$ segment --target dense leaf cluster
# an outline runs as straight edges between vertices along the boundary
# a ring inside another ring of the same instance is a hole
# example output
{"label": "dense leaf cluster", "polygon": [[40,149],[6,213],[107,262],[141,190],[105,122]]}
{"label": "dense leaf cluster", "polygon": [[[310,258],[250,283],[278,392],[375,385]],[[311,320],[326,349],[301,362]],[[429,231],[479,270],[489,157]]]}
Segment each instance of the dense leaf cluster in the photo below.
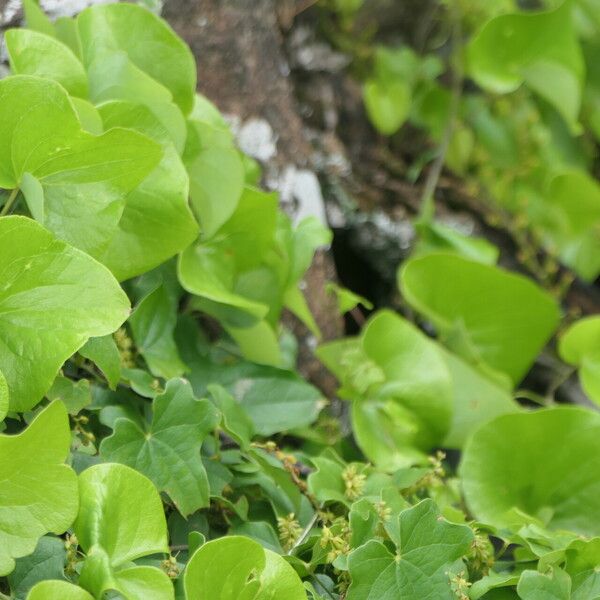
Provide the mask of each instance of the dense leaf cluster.
{"label": "dense leaf cluster", "polygon": [[[278,207],[277,197],[256,188],[261,168],[239,152],[226,121],[206,98],[196,94],[196,68],[190,51],[164,21],[134,3],[90,7],[74,19],[48,20],[33,0],[25,0],[27,27],[5,33],[12,74],[0,82],[0,569],[0,596],[26,600],[174,600],[409,600],[600,599],[600,415],[593,409],[554,405],[553,397],[537,398],[546,407],[531,411],[515,401],[519,384],[562,323],[560,301],[533,280],[498,267],[495,247],[448,230],[424,211],[418,250],[398,271],[398,286],[413,320],[387,310],[375,312],[358,335],[321,344],[316,355],[340,380],[339,396],[349,406],[350,433],[314,387],[295,373],[295,341],[279,322],[286,308],[320,336],[299,286],[316,248],[329,242],[330,234],[313,218],[294,224]],[[584,57],[594,43],[591,3],[567,1],[550,12],[493,15],[468,46],[469,74],[486,93],[464,98],[449,147],[449,167],[466,173],[514,211],[523,211],[519,198],[534,198],[525,208],[547,245],[584,278],[593,279],[599,272],[598,186],[586,171],[579,131],[595,131],[593,72]],[[408,118],[442,137],[449,91],[438,82],[440,59],[417,57],[411,49],[378,49],[373,76],[365,83],[365,101],[376,127],[391,135]],[[590,400],[600,404],[600,318],[589,316],[561,332],[557,352],[577,370]],[[346,28],[362,2],[337,0],[330,5]],[[342,314],[367,301],[332,284]],[[448,464],[441,448],[461,451],[457,470]],[[535,164],[521,164],[518,156],[536,143]],[[538,119],[528,132],[520,130],[524,112]],[[540,131],[552,140],[541,154]],[[427,323],[428,336],[415,323]]]}

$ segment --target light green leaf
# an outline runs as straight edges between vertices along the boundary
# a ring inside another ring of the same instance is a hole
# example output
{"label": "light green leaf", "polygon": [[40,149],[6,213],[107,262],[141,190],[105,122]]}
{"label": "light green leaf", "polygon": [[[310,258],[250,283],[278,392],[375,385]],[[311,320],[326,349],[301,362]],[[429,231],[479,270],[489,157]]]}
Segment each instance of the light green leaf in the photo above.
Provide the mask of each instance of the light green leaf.
{"label": "light green leaf", "polygon": [[4,376],[0,370],[0,422],[3,420],[8,412],[9,406],[9,392],[8,385]]}
{"label": "light green leaf", "polygon": [[151,481],[136,471],[123,465],[107,463],[93,466],[85,470],[79,477],[80,510],[73,527],[81,546],[88,553],[96,547],[102,548],[110,559],[111,565],[118,566],[146,555],[164,553],[168,553],[167,530],[160,496]]}
{"label": "light green leaf", "polygon": [[[188,138],[184,160],[190,179],[190,194],[192,206],[199,219],[204,239],[210,239],[232,215],[236,208],[244,187],[244,168],[239,153],[231,142],[219,140],[218,145],[213,142],[215,135],[213,125],[196,121],[188,121]],[[222,129],[216,129],[220,133]]]}
{"label": "light green leaf", "polygon": [[15,600],[23,600],[31,588],[40,581],[50,579],[64,580],[64,571],[66,555],[65,544],[61,538],[50,536],[43,536],[39,541],[34,552],[27,556],[17,559],[15,569],[8,578],[12,594]]}
{"label": "light green leaf", "polygon": [[571,600],[571,580],[568,574],[561,569],[556,567],[550,573],[546,574],[531,570],[525,570],[521,575],[517,588],[519,596],[522,600]]}
{"label": "light green leaf", "polygon": [[133,64],[166,87],[171,93],[175,102],[185,114],[190,112],[194,103],[196,83],[196,67],[192,53],[185,43],[177,36],[166,22],[142,7],[132,4],[109,4],[94,6],[82,12],[77,19],[77,23],[82,46],[84,64],[88,66],[95,60],[103,58],[107,53],[120,51],[125,52]]}
{"label": "light green leaf", "polygon": [[260,576],[261,587],[255,600],[279,600],[284,598],[287,600],[306,600],[306,595],[301,581],[298,575],[292,566],[279,555],[271,550],[264,549],[266,561],[265,567]]}
{"label": "light green leaf", "polygon": [[437,508],[431,499],[426,499],[413,507],[402,511],[398,517],[398,539],[394,540],[398,550],[394,556],[380,541],[371,540],[351,553],[348,562],[352,583],[348,591],[347,600],[396,600],[400,598],[434,598],[438,600],[455,600],[456,596],[450,587],[451,568],[469,549],[474,535],[468,526],[451,524],[440,516]]}
{"label": "light green leaf", "polygon": [[217,425],[218,413],[208,400],[197,400],[188,382],[179,378],[168,381],[165,391],[154,399],[152,423],[146,432],[130,419],[117,419],[113,435],[104,439],[100,447],[100,452],[104,460],[126,464],[150,478],[159,490],[168,494],[182,515],[186,516],[209,504],[209,488],[207,476],[200,457],[200,447],[207,435]]}
{"label": "light green leaf", "polygon": [[563,529],[586,535],[599,535],[600,529],[600,414],[574,407],[562,407],[526,413],[503,415],[485,424],[475,432],[465,446],[460,467],[465,498],[472,513],[480,520],[498,527],[514,527],[537,518],[550,529]]}
{"label": "light green leaf", "polygon": [[160,497],[151,481],[136,471],[123,465],[106,463],[93,466],[85,470],[79,477],[80,510],[73,527],[82,549],[87,553],[79,581],[80,585],[98,597],[108,590],[117,590],[128,600],[136,600],[141,597],[157,600],[172,600],[174,593],[170,581],[165,573],[153,567],[128,567],[131,561],[150,554],[168,553],[167,527]]}
{"label": "light green leaf", "polygon": [[161,148],[153,141],[135,131],[115,128],[97,137],[82,130],[81,125],[66,92],[57,84],[48,80],[26,76],[15,76],[0,81],[0,108],[4,114],[11,115],[0,125],[0,185],[7,188],[19,187],[25,173],[29,173],[39,181],[44,193],[44,225],[61,238],[100,259],[110,248],[111,240],[118,228],[128,230],[128,221],[121,222],[126,202],[126,194],[136,187],[157,164],[162,154]]}
{"label": "light green leaf", "polygon": [[402,293],[411,305],[431,321],[451,349],[471,362],[480,363],[507,374],[515,384],[520,381],[556,328],[559,318],[559,310],[555,300],[525,277],[507,272],[496,267],[467,260],[456,255],[433,254],[411,260],[399,270],[399,282]]}
{"label": "light green leaf", "polygon": [[364,102],[369,118],[378,131],[385,135],[392,135],[401,127],[408,117],[412,99],[411,88],[404,80],[391,78],[385,81],[380,79],[371,79],[366,82],[363,92]]}
{"label": "light green leaf", "polygon": [[584,390],[595,403],[600,404],[600,316],[594,316],[580,319],[564,333],[559,342],[559,354],[567,362],[578,367],[580,380]]}
{"label": "light green leaf", "polygon": [[[102,104],[115,101],[129,103],[136,107],[135,112],[140,113],[140,107],[144,107],[163,127],[167,137],[173,142],[178,153],[182,152],[185,145],[186,131],[185,119],[180,109],[172,100],[171,93],[163,86],[139,69],[132,63],[124,52],[116,51],[102,55],[87,67],[90,90],[90,99],[96,104]],[[140,125],[144,125],[144,118],[137,120]],[[125,116],[123,111],[119,111],[121,119]]]}
{"label": "light green leaf", "polygon": [[39,583],[34,586],[27,597],[27,600],[94,600],[93,596],[83,589],[65,581],[47,580]]}
{"label": "light green leaf", "polygon": [[233,339],[239,348],[242,354],[247,360],[263,365],[282,366],[283,359],[279,341],[277,334],[271,326],[264,319],[248,327],[244,327],[224,326],[225,330]]}
{"label": "light green leaf", "polygon": [[55,36],[55,31],[54,26],[50,20],[39,6],[37,0],[23,0],[23,7],[25,15],[25,24],[30,29],[51,36]]}
{"label": "light green leaf", "polygon": [[107,269],[86,255],[60,241],[31,219],[15,216],[0,219],[0,250],[3,286],[0,292],[0,368],[8,384],[11,410],[26,410],[34,406],[48,389],[62,364],[91,337],[106,335],[117,329],[127,316],[129,307],[128,299]]}
{"label": "light green leaf", "polygon": [[559,175],[552,179],[548,192],[544,199],[544,209],[540,216],[540,221],[549,246],[555,249],[564,263],[573,269],[586,281],[593,281],[600,273],[600,188],[595,180],[584,172],[571,171]]}
{"label": "light green leaf", "polygon": [[17,435],[0,435],[0,478],[2,485],[0,496],[0,575],[7,575],[15,568],[15,559],[32,553],[40,537],[49,532],[61,534],[71,525],[76,515],[78,503],[76,474],[64,463],[69,452],[71,437],[66,410],[60,402],[54,402],[40,412],[27,429]]}
{"label": "light green leaf", "polygon": [[338,285],[333,282],[326,283],[326,291],[334,295],[337,301],[338,311],[342,315],[354,309],[360,304],[369,310],[373,310],[373,305],[370,301],[348,289],[345,288]]}
{"label": "light green leaf", "polygon": [[71,101],[81,124],[83,130],[96,136],[101,135],[104,131],[103,123],[98,110],[91,102],[77,97],[72,97]]}
{"label": "light green leaf", "polygon": [[119,279],[126,279],[154,268],[187,247],[196,237],[198,228],[188,205],[188,179],[183,164],[171,142],[172,138],[168,134],[169,130],[146,107],[128,102],[110,102],[98,108],[106,127],[123,127],[134,129],[163,144],[163,155],[160,162],[139,185],[127,195],[125,207],[118,228],[114,232],[110,244],[101,259]]}
{"label": "light green leaf", "polygon": [[251,539],[239,536],[228,536],[205,544],[197,550],[188,563],[184,576],[184,586],[187,597],[197,600],[277,600],[285,598],[287,600],[305,600],[306,596],[301,580],[291,566],[287,564],[283,558],[273,552],[263,549],[261,545]]}
{"label": "light green leaf", "polygon": [[584,65],[580,47],[571,22],[572,1],[566,0],[555,11],[501,15],[488,22],[473,40],[468,49],[468,60],[470,74],[480,86],[493,92],[502,93],[512,92],[525,83],[556,107],[573,130],[578,131],[578,119],[584,74]]}
{"label": "light green leaf", "polygon": [[112,335],[107,336],[91,338],[86,343],[79,351],[81,355],[95,363],[105,376],[111,389],[116,389],[121,377],[121,360],[118,348]]}
{"label": "light green leaf", "polygon": [[443,353],[452,378],[454,396],[452,423],[449,431],[442,445],[449,448],[462,448],[469,435],[481,425],[502,414],[519,412],[521,408],[508,391],[457,356],[444,350]]}
{"label": "light green leaf", "polygon": [[[240,276],[259,267],[266,251],[272,243],[275,230],[277,211],[277,197],[273,194],[266,194],[250,188],[246,188],[241,198],[235,213],[210,241],[197,243],[189,247],[181,254],[178,266],[178,273],[181,284],[188,291],[201,297],[203,301],[201,307],[218,318],[226,318],[234,326],[249,326],[253,320],[263,318],[270,309],[265,303],[252,299],[238,291],[243,283]],[[239,311],[252,321],[239,323]]]}
{"label": "light green leaf", "polygon": [[391,311],[379,311],[367,324],[357,344],[349,345],[325,344],[318,354],[322,359],[328,348],[337,347],[339,358],[326,360],[327,367],[332,368],[344,385],[349,397],[353,399],[352,416],[354,431],[358,444],[369,459],[384,469],[395,469],[421,460],[426,452],[442,441],[450,426],[452,412],[452,381],[440,349],[415,327]]}
{"label": "light green leaf", "polygon": [[11,29],[4,34],[12,72],[17,75],[32,75],[49,79],[59,82],[71,95],[83,98],[87,98],[87,78],[82,64],[69,48],[53,37],[27,29]]}
{"label": "light green leaf", "polygon": [[449,252],[454,252],[466,258],[490,265],[496,264],[499,254],[499,249],[484,238],[472,237],[463,234],[453,228],[433,220],[432,222],[421,222],[416,224],[416,229],[419,235],[419,239],[412,256],[419,256],[430,253]]}
{"label": "light green leaf", "polygon": [[570,576],[573,584],[572,591],[572,600],[598,600],[600,597],[600,573],[597,568],[600,563],[600,538],[597,537],[590,540],[583,540],[579,539],[572,542],[566,550],[565,554],[567,560],[565,569]]}

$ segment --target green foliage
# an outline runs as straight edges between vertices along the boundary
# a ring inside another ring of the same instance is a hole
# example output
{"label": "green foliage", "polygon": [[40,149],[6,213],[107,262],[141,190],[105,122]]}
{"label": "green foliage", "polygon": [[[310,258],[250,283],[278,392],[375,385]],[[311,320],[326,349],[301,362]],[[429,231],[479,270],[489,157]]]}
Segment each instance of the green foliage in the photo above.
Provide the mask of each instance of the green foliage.
{"label": "green foliage", "polygon": [[526,278],[506,272],[498,268],[467,260],[455,255],[434,254],[411,260],[400,270],[399,279],[401,289],[408,302],[434,324],[448,347],[469,361],[495,370],[507,375],[515,385],[519,382],[556,328],[559,318],[558,306],[552,298]]}
{"label": "green foliage", "polygon": [[300,579],[294,570],[279,556],[273,552],[263,549],[260,544],[244,537],[233,536],[209,542],[201,547],[191,558],[185,572],[184,581],[185,590],[188,598],[230,600],[245,598],[257,600],[274,600],[278,598],[288,598],[292,600],[301,600],[306,597]]}
{"label": "green foliage", "polygon": [[204,439],[215,426],[217,414],[209,400],[195,400],[190,384],[183,380],[172,380],[167,383],[164,393],[154,398],[152,422],[145,430],[140,428],[136,422],[125,418],[116,420],[113,434],[103,440],[100,449],[101,456],[108,461],[126,464],[149,477],[159,490],[167,492],[182,514],[186,516],[209,504],[209,486],[206,472],[199,458],[199,449]]}
{"label": "green foliage", "polygon": [[585,391],[594,402],[600,403],[600,318],[596,316],[582,319],[570,327],[560,339],[559,351],[562,358],[567,362],[578,367],[581,383]]}
{"label": "green foliage", "polygon": [[524,523],[539,523],[551,529],[563,529],[586,535],[599,535],[600,522],[597,518],[600,480],[597,471],[600,465],[596,459],[600,442],[600,417],[595,413],[575,407],[561,407],[526,413],[500,416],[477,430],[466,445],[460,468],[466,500],[474,515],[481,520],[499,527],[509,527]]}
{"label": "green foliage", "polygon": [[106,269],[90,257],[58,240],[50,233],[32,220],[17,215],[0,219],[0,246],[4,279],[0,300],[0,329],[2,333],[0,368],[8,385],[10,409],[24,411],[33,407],[50,387],[61,365],[91,337],[106,335],[115,330],[127,318],[129,303],[126,296]]}
{"label": "green foliage", "polygon": [[[318,340],[320,331],[300,289],[316,248],[331,242],[331,234],[313,217],[295,224],[280,210],[277,195],[260,190],[260,168],[238,150],[233,133],[216,107],[196,92],[196,67],[191,52],[162,19],[133,3],[98,4],[73,19],[48,20],[34,0],[24,1],[28,29],[10,29],[5,37],[12,74],[0,82],[0,598],[19,600],[250,600],[595,599],[600,597],[599,416],[589,408],[554,407],[555,381],[546,394],[522,389],[514,395],[550,405],[537,411],[521,406],[512,395],[561,325],[552,272],[536,270],[537,247],[523,257],[522,266],[538,280],[500,269],[498,248],[435,220],[432,195],[414,222],[420,239],[399,272],[402,315],[385,308],[375,311],[354,337],[323,342],[315,354],[339,381],[338,399],[330,400],[296,371],[298,344],[280,320],[285,309],[295,314]],[[598,138],[600,79],[594,68],[598,16],[589,2],[557,2],[540,12],[510,14],[513,4],[460,0],[458,17],[441,12],[455,31],[457,17],[468,45],[466,65],[460,44],[428,48],[420,55],[408,46],[368,48],[362,68],[366,109],[379,132],[392,135],[408,122],[445,149],[445,165],[496,205],[531,223],[531,236],[553,254],[544,269],[561,262],[590,283],[598,274],[598,188],[591,174],[593,137]],[[600,403],[600,346],[598,316],[570,323],[557,342],[560,358],[578,370],[582,388],[592,401]],[[334,0],[324,3],[345,35],[368,9],[370,0]],[[341,314],[375,309],[368,299],[332,283],[326,287]],[[455,98],[445,76],[463,69],[481,87]]]}
{"label": "green foliage", "polygon": [[54,402],[42,411],[25,431],[17,435],[0,435],[0,474],[3,484],[0,499],[0,574],[7,575],[15,568],[14,559],[32,553],[40,537],[49,531],[60,535],[69,527],[76,515],[78,504],[77,479],[71,468],[64,464],[69,451],[70,435],[66,411],[61,402]]}
{"label": "green foliage", "polygon": [[352,581],[348,594],[348,600],[373,600],[377,598],[389,600],[406,596],[418,598],[432,597],[451,600],[456,597],[449,585],[454,569],[460,568],[460,558],[468,552],[474,533],[466,526],[449,523],[440,517],[432,500],[424,500],[415,506],[400,513],[398,517],[398,525],[394,535],[390,534],[395,546],[395,554],[391,552],[379,541],[370,541],[356,550],[350,555],[348,563]]}

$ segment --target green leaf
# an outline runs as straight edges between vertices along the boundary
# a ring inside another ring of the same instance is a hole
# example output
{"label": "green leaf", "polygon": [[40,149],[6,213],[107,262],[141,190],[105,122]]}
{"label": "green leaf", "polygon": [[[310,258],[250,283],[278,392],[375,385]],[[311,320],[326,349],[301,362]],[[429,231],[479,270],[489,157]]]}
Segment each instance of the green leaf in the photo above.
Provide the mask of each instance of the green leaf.
{"label": "green leaf", "polygon": [[504,271],[496,267],[467,260],[456,255],[433,254],[411,260],[399,271],[399,282],[402,293],[410,304],[432,322],[450,349],[472,362],[481,363],[509,375],[515,385],[520,381],[554,331],[559,319],[559,309],[554,299],[525,277]]}
{"label": "green leaf", "polygon": [[55,31],[54,26],[50,20],[39,6],[37,0],[23,0],[23,10],[24,8],[26,26],[30,29],[51,36],[55,36]]}
{"label": "green leaf", "polygon": [[364,85],[363,96],[369,118],[378,131],[385,135],[391,135],[398,131],[408,117],[411,103],[411,89],[404,81],[396,80],[388,81],[370,80]]}
{"label": "green leaf", "polygon": [[508,391],[457,356],[447,351],[442,351],[452,378],[454,396],[452,423],[449,431],[442,445],[449,448],[462,448],[470,434],[483,424],[502,414],[519,412],[521,408]]}
{"label": "green leaf", "polygon": [[15,559],[32,553],[40,537],[49,532],[61,534],[71,525],[76,515],[78,503],[76,474],[64,463],[69,451],[71,437],[66,410],[60,402],[54,402],[40,412],[27,429],[17,435],[0,435],[0,479],[2,483],[2,491],[0,495],[0,575],[8,575],[15,567]]}
{"label": "green leaf", "polygon": [[99,451],[105,460],[125,464],[142,473],[152,480],[158,489],[168,494],[182,515],[186,516],[209,504],[209,488],[207,476],[200,457],[200,447],[208,433],[215,428],[218,418],[217,412],[208,400],[197,400],[188,381],[175,379],[168,382],[165,391],[154,399],[152,423],[146,432],[133,421],[121,418],[116,421],[113,434],[102,441]]}
{"label": "green leaf", "polygon": [[194,103],[196,83],[196,67],[192,53],[183,41],[177,36],[166,22],[142,7],[132,4],[111,4],[94,6],[83,11],[76,20],[81,41],[84,64],[88,67],[94,60],[101,60],[110,52],[124,52],[132,64],[167,88],[171,93],[175,102],[185,114],[190,112]]}
{"label": "green leaf", "polygon": [[342,315],[354,309],[360,304],[369,310],[373,310],[373,305],[370,301],[348,289],[340,286],[332,282],[326,283],[326,291],[334,295],[336,299],[338,307],[338,312]]}
{"label": "green leaf", "polygon": [[600,188],[595,180],[584,172],[572,171],[557,176],[552,179],[548,192],[544,199],[544,209],[540,217],[540,222],[549,247],[555,248],[564,264],[572,268],[586,281],[593,281],[600,273]]}
{"label": "green leaf", "polygon": [[571,543],[566,550],[565,554],[567,560],[565,569],[570,576],[573,584],[572,591],[572,600],[597,600],[600,596],[600,573],[597,568],[600,563],[600,538],[594,538],[590,540],[576,540]]}
{"label": "green leaf", "polygon": [[190,178],[190,193],[192,206],[199,219],[204,240],[211,238],[235,211],[244,187],[244,167],[238,151],[234,146],[228,130],[225,125],[215,125],[199,118],[210,118],[213,122],[216,117],[204,114],[198,106],[201,101],[197,97],[194,113],[188,121],[188,136],[184,156],[184,162]]}
{"label": "green leaf", "polygon": [[580,129],[577,120],[580,106],[584,73],[584,65],[580,48],[571,20],[572,1],[567,0],[555,11],[524,14],[501,15],[488,22],[473,40],[468,49],[469,73],[481,87],[497,93],[512,92],[524,83],[549,102],[561,113],[573,131]]}
{"label": "green leaf", "polygon": [[255,431],[260,435],[267,436],[297,428],[309,425],[316,419],[320,410],[323,406],[323,397],[320,391],[293,373],[271,368],[257,369],[257,376],[246,379],[242,378],[237,381],[234,391],[245,411],[253,422]]}
{"label": "green leaf", "polygon": [[266,549],[264,550],[266,560],[265,567],[260,576],[261,587],[255,600],[278,600],[284,598],[287,600],[306,600],[306,594],[299,576],[291,565],[275,552]]}
{"label": "green leaf", "polygon": [[49,79],[59,82],[71,95],[83,98],[87,98],[87,78],[82,64],[69,48],[53,37],[32,30],[22,29],[11,29],[4,34],[12,72],[17,75],[32,75]]}
{"label": "green leaf", "polygon": [[537,571],[525,570],[521,575],[517,588],[519,596],[522,600],[571,600],[571,580],[568,574],[559,568],[555,568],[548,574],[544,574]]}
{"label": "green leaf", "polygon": [[59,400],[64,404],[70,414],[77,415],[81,410],[92,402],[89,381],[86,379],[81,379],[76,382],[59,374],[46,395],[50,401]]}
{"label": "green leaf", "polygon": [[9,406],[9,391],[7,382],[4,376],[0,370],[0,422],[3,420],[8,412]]}
{"label": "green leaf", "polygon": [[181,375],[188,369],[179,356],[173,335],[177,319],[177,303],[169,294],[164,285],[159,285],[156,289],[142,299],[135,309],[129,320],[134,340],[139,351],[143,356],[151,372],[156,376],[167,378],[176,377]]}
{"label": "green leaf", "polygon": [[423,459],[424,453],[442,442],[450,426],[452,411],[452,381],[443,356],[435,344],[411,324],[392,312],[385,309],[370,319],[357,343],[336,343],[323,345],[318,353],[321,359],[332,350],[338,357],[325,359],[325,364],[334,371],[353,400],[352,419],[356,440],[367,457],[382,469],[396,469]]}
{"label": "green leaf", "polygon": [[492,265],[496,264],[499,254],[499,249],[484,238],[471,237],[463,234],[453,228],[438,222],[420,222],[416,224],[416,229],[419,235],[419,239],[412,256],[419,256],[430,253],[443,252],[456,253],[466,258],[486,264]]}
{"label": "green leaf", "polygon": [[[274,236],[277,212],[277,197],[273,194],[266,194],[250,188],[246,188],[240,200],[237,210],[229,220],[210,241],[197,243],[189,247],[181,254],[178,266],[178,273],[181,284],[188,291],[203,298],[202,308],[218,318],[226,318],[234,326],[241,324],[236,319],[239,310],[252,320],[259,319],[265,316],[270,308],[265,303],[251,299],[237,291],[240,287],[240,275],[258,267]],[[241,322],[242,326],[247,326],[252,323]]]}
{"label": "green leaf", "polygon": [[90,338],[83,347],[79,349],[79,354],[95,363],[107,379],[110,388],[114,390],[118,384],[121,378],[121,360],[118,348],[112,335],[109,335],[100,337]]}
{"label": "green leaf", "polygon": [[17,559],[15,568],[8,578],[12,594],[15,600],[23,600],[31,588],[40,581],[48,579],[64,579],[64,570],[66,555],[65,544],[62,539],[51,536],[43,536],[39,541],[34,552],[27,556]]}
{"label": "green leaf", "polygon": [[306,600],[306,595],[301,580],[291,566],[282,558],[273,552],[263,549],[261,545],[251,539],[239,536],[228,536],[205,544],[197,550],[188,563],[184,576],[184,584],[186,596],[198,600],[277,600],[285,598],[287,600]]}
{"label": "green leaf", "polygon": [[213,402],[221,414],[221,425],[226,432],[245,450],[249,449],[252,438],[255,432],[253,423],[244,408],[222,387],[218,385],[208,385],[208,391]]}
{"label": "green leaf", "polygon": [[139,131],[163,145],[163,154],[160,162],[137,187],[128,194],[118,228],[114,232],[110,244],[101,258],[120,280],[129,278],[152,269],[178,253],[194,241],[198,228],[188,205],[188,195],[189,185],[184,166],[175,149],[165,127],[150,110],[143,106],[126,102],[109,102],[98,109],[106,127],[123,127]]}
{"label": "green leaf", "polygon": [[123,465],[106,463],[92,466],[84,471],[79,477],[80,510],[73,527],[82,549],[88,554],[81,571],[80,585],[98,597],[108,590],[117,590],[129,600],[135,600],[141,597],[157,600],[173,599],[173,588],[167,575],[154,567],[128,567],[130,562],[147,555],[169,552],[166,523],[160,496],[151,481],[136,471]]}
{"label": "green leaf", "polygon": [[574,407],[561,407],[526,413],[503,415],[485,424],[475,432],[465,446],[459,470],[467,504],[477,519],[499,527],[514,527],[538,518],[550,529],[563,529],[586,535],[599,535],[600,528],[600,414]]}
{"label": "green leaf", "polygon": [[567,362],[578,367],[581,385],[592,401],[600,405],[600,316],[594,316],[580,319],[568,329],[559,340],[559,354]]}
{"label": "green leaf", "polygon": [[111,242],[119,227],[128,231],[127,214],[123,217],[127,193],[137,186],[156,165],[162,155],[162,150],[155,142],[135,131],[115,128],[97,137],[83,131],[72,104],[63,88],[51,81],[27,76],[15,76],[0,81],[0,110],[11,117],[4,120],[0,129],[0,186],[8,188],[19,187],[26,172],[39,181],[35,205],[39,205],[39,185],[43,190],[43,224],[61,238],[102,260],[105,254],[112,250]]}
{"label": "green leaf", "polygon": [[0,255],[2,259],[3,286],[0,292],[0,368],[8,384],[11,410],[26,410],[34,406],[49,388],[61,365],[91,337],[106,335],[117,329],[128,315],[129,301],[107,269],[81,252],[54,238],[52,234],[30,219],[15,216],[0,219]]}
{"label": "green leaf", "polygon": [[65,581],[47,580],[39,583],[34,586],[27,597],[27,600],[94,600],[93,596],[83,589]]}
{"label": "green leaf", "polygon": [[438,600],[454,600],[456,597],[450,585],[451,570],[455,562],[468,552],[474,535],[468,526],[451,524],[440,516],[437,508],[431,499],[426,499],[413,507],[402,511],[398,517],[398,539],[394,539],[397,554],[392,554],[381,542],[372,540],[352,552],[348,560],[348,566],[352,581],[346,600],[395,600],[399,598],[434,598]]}

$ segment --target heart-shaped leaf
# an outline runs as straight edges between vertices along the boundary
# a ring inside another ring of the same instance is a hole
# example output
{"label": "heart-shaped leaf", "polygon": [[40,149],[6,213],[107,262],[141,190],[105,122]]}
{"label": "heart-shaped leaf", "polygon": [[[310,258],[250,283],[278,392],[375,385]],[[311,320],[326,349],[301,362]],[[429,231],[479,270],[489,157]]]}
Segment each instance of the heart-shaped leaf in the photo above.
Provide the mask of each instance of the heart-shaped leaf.
{"label": "heart-shaped leaf", "polygon": [[500,15],[489,21],[475,37],[468,48],[468,60],[470,73],[477,83],[486,89],[499,93],[512,92],[524,83],[550,103],[559,111],[573,130],[577,131],[579,127],[577,121],[581,101],[584,67],[581,51],[571,19],[572,3],[566,0],[555,10],[547,12]]}
{"label": "heart-shaped leaf", "polygon": [[194,102],[196,83],[196,67],[192,53],[185,43],[177,36],[166,22],[151,12],[135,4],[107,4],[94,6],[82,12],[77,19],[78,32],[81,42],[83,61],[87,67],[97,60],[101,60],[110,52],[124,52],[133,65],[166,87],[171,93],[175,102],[185,114],[190,112]]}
{"label": "heart-shaped leaf", "polygon": [[62,239],[100,259],[108,250],[123,215],[127,193],[134,189],[158,163],[163,153],[160,146],[146,136],[131,130],[115,128],[97,137],[83,131],[71,101],[62,87],[54,82],[30,76],[13,76],[0,81],[0,111],[7,116],[0,126],[0,186],[10,189],[21,187],[31,211],[35,218]]}
{"label": "heart-shaped leaf", "polygon": [[87,78],[83,66],[79,60],[68,47],[52,37],[32,30],[24,29],[12,29],[5,33],[6,45],[9,55],[11,69],[14,74],[33,75],[54,80],[61,84],[71,95],[83,98],[87,98]]}
{"label": "heart-shaped leaf", "polygon": [[271,551],[263,549],[261,545],[251,539],[239,536],[229,536],[203,544],[191,558],[184,574],[184,586],[187,597],[197,600],[276,600],[285,598],[287,600],[306,600],[306,595],[302,582],[294,570],[283,558]]}
{"label": "heart-shaped leaf", "polygon": [[90,257],[60,241],[34,221],[24,217],[15,216],[0,219],[0,271],[3,283],[0,292],[0,368],[8,385],[11,410],[24,411],[34,406],[50,387],[61,365],[91,337],[106,335],[117,329],[128,315],[129,301],[109,271]]}
{"label": "heart-shaped leaf", "polygon": [[474,363],[483,362],[488,366],[509,375],[515,385],[519,382],[556,328],[559,318],[559,311],[556,301],[527,278],[490,265],[486,265],[449,254],[432,254],[407,262],[399,272],[399,282],[402,293],[410,304],[432,322],[450,349]]}
{"label": "heart-shaped leaf", "polygon": [[151,481],[136,471],[124,465],[106,463],[89,467],[79,477],[80,510],[73,527],[80,544],[87,555],[81,571],[80,585],[98,597],[108,590],[116,590],[130,600],[142,597],[154,600],[169,600],[173,598],[173,588],[167,575],[154,567],[128,566],[135,559],[152,554],[168,553],[167,527],[160,497]]}
{"label": "heart-shaped leaf", "polygon": [[479,520],[501,527],[517,527],[522,523],[537,519],[551,529],[564,529],[587,535],[599,535],[600,529],[600,417],[597,413],[574,407],[561,407],[526,413],[503,415],[485,424],[475,432],[465,446],[460,467],[466,501],[471,511]]}
{"label": "heart-shaped leaf", "polygon": [[71,437],[66,410],[60,402],[54,402],[40,412],[24,432],[17,435],[0,435],[0,479],[2,483],[0,491],[0,575],[8,575],[15,567],[15,558],[25,556],[33,552],[40,537],[49,531],[60,535],[71,525],[76,516],[78,504],[77,477],[71,468],[64,464],[69,451]]}
{"label": "heart-shaped leaf", "polygon": [[593,401],[600,405],[600,316],[593,316],[579,320],[568,329],[560,339],[559,350],[561,357],[567,362],[578,367],[582,387]]}

